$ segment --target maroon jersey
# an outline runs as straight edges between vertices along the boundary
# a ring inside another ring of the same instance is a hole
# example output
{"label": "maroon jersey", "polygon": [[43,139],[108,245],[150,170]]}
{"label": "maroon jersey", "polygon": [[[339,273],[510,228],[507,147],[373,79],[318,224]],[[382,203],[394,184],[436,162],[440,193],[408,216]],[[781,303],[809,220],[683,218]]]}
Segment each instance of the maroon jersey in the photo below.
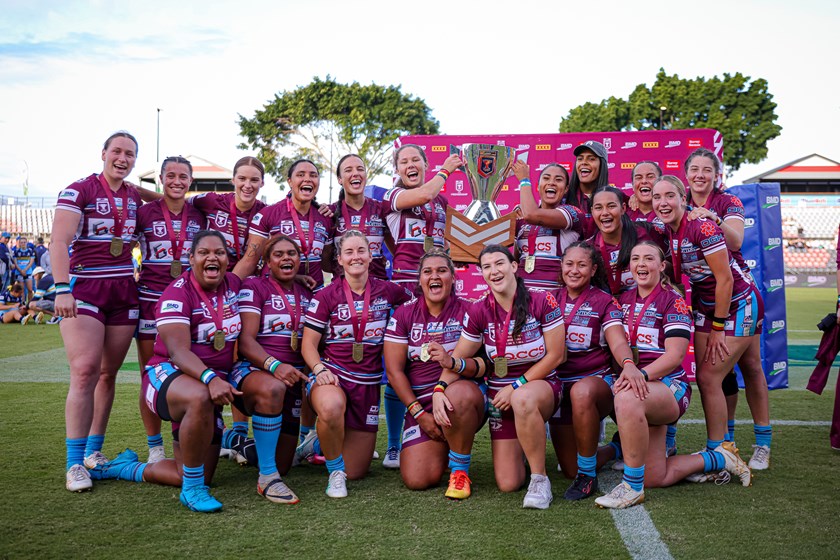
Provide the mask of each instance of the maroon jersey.
{"label": "maroon jersey", "polygon": [[[71,245],[72,251],[70,258],[70,275],[82,278],[100,278],[133,276],[134,272],[131,254],[131,243],[137,240],[136,220],[138,210],[142,203],[136,187],[124,181],[116,193],[111,191],[116,209],[112,208],[110,200],[98,175],[94,174],[70,185],[60,192],[55,208],[73,212],[81,216],[77,230]],[[121,238],[123,242],[121,255],[115,257],[110,254],[111,241],[115,234],[115,213],[122,222]]]}
{"label": "maroon jersey", "polygon": [[[636,289],[625,292],[618,298],[624,317],[624,329],[631,346],[635,346],[639,353],[639,368],[645,367],[665,353],[665,339],[669,337],[680,337],[689,339],[693,326],[690,309],[682,296],[669,287],[664,287],[656,294],[652,293],[648,296],[653,298],[649,303],[639,296]],[[680,363],[668,376],[684,377],[685,373]],[[631,326],[636,332],[635,340],[631,340]]]}
{"label": "maroon jersey", "polygon": [[[714,188],[709,195],[703,207],[714,212],[722,221],[732,220],[739,222],[743,225],[745,222],[745,213],[743,204],[737,196],[724,192],[718,188]],[[730,250],[731,255],[745,273],[749,273],[750,270],[740,250]],[[691,194],[689,190],[688,199],[688,204],[692,205]]]}
{"label": "maroon jersey", "polygon": [[643,213],[640,209],[634,210],[628,208],[626,212],[632,221],[637,222],[647,222],[658,226],[664,229],[664,225],[660,218],[659,218],[652,209],[649,213]]}
{"label": "maroon jersey", "polygon": [[301,215],[295,208],[290,198],[286,198],[261,210],[255,214],[251,222],[251,233],[256,236],[267,239],[279,234],[287,235],[296,241],[301,249],[301,261],[298,273],[311,276],[319,286],[323,285],[323,276],[321,259],[325,245],[333,242],[334,232],[332,219],[321,215],[313,204],[306,215]]}
{"label": "maroon jersey", "polygon": [[684,215],[679,232],[674,232],[671,228],[667,228],[671,243],[672,259],[679,262],[681,272],[687,276],[691,284],[693,304],[694,308],[706,313],[713,311],[715,303],[715,292],[716,282],[713,274],[706,260],[706,256],[725,250],[733,278],[733,284],[730,309],[734,311],[738,306],[739,301],[749,296],[751,282],[742,269],[738,265],[726,247],[723,233],[715,223],[706,219],[688,220]]}
{"label": "maroon jersey", "polygon": [[[170,324],[187,324],[190,329],[191,351],[208,367],[228,373],[232,369],[234,358],[234,347],[241,329],[241,324],[238,305],[238,295],[241,284],[239,277],[231,273],[226,273],[224,281],[224,293],[222,329],[225,335],[225,345],[221,351],[216,351],[212,343],[217,328],[212,318],[218,306],[216,293],[205,293],[214,311],[208,310],[190,280],[192,272],[187,271],[165,289],[158,302],[155,313],[157,328]],[[147,366],[154,366],[170,360],[169,353],[159,333],[154,344],[154,353]]]}
{"label": "maroon jersey", "polygon": [[[174,214],[168,210],[163,198],[141,207],[138,213],[137,226],[139,233],[139,244],[143,257],[139,285],[141,300],[151,297],[156,301],[161,292],[172,282],[171,264],[174,259],[174,250],[172,239],[182,238],[180,259],[184,271],[189,267],[189,253],[194,236],[205,227],[205,218],[199,211],[188,204],[184,205],[181,214]],[[171,232],[163,213],[168,213],[169,221],[175,232]],[[183,234],[179,233],[185,227]]]}
{"label": "maroon jersey", "polygon": [[[568,225],[563,229],[555,229],[526,223],[524,219],[516,219],[516,244],[520,254],[519,267],[516,274],[522,277],[528,287],[546,290],[558,288],[561,269],[562,255],[568,245],[580,239],[583,233],[582,212],[573,206],[563,205],[555,209],[564,215]],[[526,271],[526,262],[529,255],[535,256],[534,268],[532,272]]]}
{"label": "maroon jersey", "polygon": [[[555,298],[550,292],[529,289],[530,299],[526,322],[518,338],[514,340],[512,336],[515,319],[511,319],[507,335],[507,341],[504,355],[507,359],[508,373],[504,378],[493,376],[489,378],[489,388],[499,390],[528,371],[532,365],[547,355],[543,333],[564,325],[563,315]],[[497,347],[498,327],[504,323],[507,312],[496,302],[492,293],[488,293],[473,304],[464,318],[463,337],[473,342],[483,342],[488,356],[493,361],[498,355]],[[553,370],[546,378],[553,378],[557,375]]]}
{"label": "maroon jersey", "polygon": [[[593,237],[587,240],[600,252],[606,265],[607,259],[610,268],[607,272],[608,279],[612,293],[616,296],[621,293],[630,289],[635,288],[636,284],[628,267],[618,268],[618,258],[621,247],[620,243],[615,245],[604,242],[601,232],[597,231]],[[636,226],[637,242],[646,241],[652,241],[662,248],[664,254],[669,255],[668,244],[664,236],[664,232],[657,229],[649,230],[642,225]]]}
{"label": "maroon jersey", "polygon": [[[418,264],[421,257],[425,254],[424,243],[426,235],[432,237],[434,245],[443,249],[447,202],[446,196],[438,194],[432,202],[420,207],[415,207],[399,211],[396,205],[400,194],[408,189],[394,187],[385,193],[383,202],[390,205],[390,212],[387,217],[388,228],[395,243],[392,278],[394,282],[409,283],[417,282],[419,277]],[[429,225],[432,231],[427,231]]]}
{"label": "maroon jersey", "polygon": [[[350,222],[350,229],[358,230],[365,234],[369,242],[369,248],[372,259],[369,269],[371,276],[387,281],[386,259],[382,252],[385,240],[386,220],[387,216],[390,212],[390,208],[386,203],[366,197],[362,208],[358,211],[345,203],[339,208],[337,203],[330,204],[329,208],[338,218],[335,234],[336,256],[337,256],[339,239],[348,229],[345,222],[345,211]],[[334,268],[340,274],[344,273],[335,261]],[[361,223],[364,216],[364,224]]]}
{"label": "maroon jersey", "polygon": [[[257,200],[249,210],[242,212],[235,205],[235,193],[223,193],[207,192],[188,198],[188,201],[206,217],[208,229],[219,231],[225,239],[229,256],[229,263],[228,270],[232,270],[245,250],[250,229],[251,220],[255,214],[265,207],[265,203]],[[232,219],[232,210],[237,219]]]}
{"label": "maroon jersey", "polygon": [[291,341],[296,315],[298,319],[297,324],[298,341],[302,340],[305,314],[313,294],[303,286],[295,285],[292,290],[288,290],[264,276],[256,276],[245,279],[239,293],[240,314],[252,313],[260,316],[260,328],[256,339],[266,352],[282,362],[298,367],[305,365],[298,345],[298,350],[292,350]]}
{"label": "maroon jersey", "polygon": [[[364,303],[364,296],[351,291],[354,309],[351,311],[345,296],[343,280],[337,280],[320,290],[315,292],[306,313],[305,325],[322,334],[325,342],[323,362],[334,374],[349,382],[367,385],[378,384],[382,377],[382,346],[386,328],[392,309],[411,300],[412,296],[406,289],[396,284],[370,277],[368,281],[370,291],[370,303],[364,333],[355,333],[354,325],[361,316]],[[358,363],[353,360],[353,346],[357,339],[357,334],[363,347],[362,360]]]}
{"label": "maroon jersey", "polygon": [[612,295],[592,286],[575,299],[567,296],[566,286],[552,292],[561,307],[565,306],[563,312],[566,329],[566,338],[567,360],[557,368],[558,376],[565,381],[575,381],[591,375],[604,375],[610,373],[610,353],[604,332],[610,327],[622,325],[623,315]]}
{"label": "maroon jersey", "polygon": [[398,308],[390,320],[385,335],[385,341],[407,345],[407,356],[405,372],[416,395],[420,396],[422,392],[428,390],[437,383],[441,373],[441,366],[435,361],[424,362],[420,359],[422,346],[430,341],[438,342],[450,355],[461,335],[462,327],[462,320],[470,305],[467,301],[452,294],[447,300],[439,316],[432,316],[428,310],[423,299],[419,298]]}

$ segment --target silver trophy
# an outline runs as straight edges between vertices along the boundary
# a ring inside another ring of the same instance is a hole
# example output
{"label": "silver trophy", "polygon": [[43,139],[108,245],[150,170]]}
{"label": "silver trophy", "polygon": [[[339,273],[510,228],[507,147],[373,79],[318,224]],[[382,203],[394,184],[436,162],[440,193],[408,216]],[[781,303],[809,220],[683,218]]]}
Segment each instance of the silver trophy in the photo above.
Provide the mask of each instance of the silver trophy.
{"label": "silver trophy", "polygon": [[[515,149],[509,147],[491,144],[464,144],[460,150],[460,155],[464,162],[464,170],[470,186],[473,199],[462,215],[479,225],[488,223],[501,217],[500,212],[494,201],[498,196],[504,184],[515,161]],[[452,150],[458,151],[457,147],[451,146]]]}

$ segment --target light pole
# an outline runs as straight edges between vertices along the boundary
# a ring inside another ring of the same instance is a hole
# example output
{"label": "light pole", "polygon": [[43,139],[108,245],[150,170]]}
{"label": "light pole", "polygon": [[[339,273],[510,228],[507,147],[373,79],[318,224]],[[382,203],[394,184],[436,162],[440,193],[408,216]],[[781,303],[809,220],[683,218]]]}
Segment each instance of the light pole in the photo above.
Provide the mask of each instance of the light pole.
{"label": "light pole", "polygon": [[660,126],[660,130],[663,130],[664,124],[664,113],[667,109],[667,107],[663,105],[664,106],[660,106],[660,123],[659,121]]}

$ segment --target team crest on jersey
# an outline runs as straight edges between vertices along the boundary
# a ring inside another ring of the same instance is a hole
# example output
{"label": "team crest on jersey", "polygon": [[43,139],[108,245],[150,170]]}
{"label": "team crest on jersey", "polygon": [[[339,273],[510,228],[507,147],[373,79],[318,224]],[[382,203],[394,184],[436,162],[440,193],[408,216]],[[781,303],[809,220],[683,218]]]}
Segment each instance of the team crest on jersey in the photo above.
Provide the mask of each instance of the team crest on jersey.
{"label": "team crest on jersey", "polygon": [[215,222],[218,228],[222,228],[226,227],[228,223],[229,219],[229,214],[222,211],[217,211],[215,218]]}
{"label": "team crest on jersey", "polygon": [[417,342],[422,338],[423,330],[423,325],[421,324],[413,323],[410,334],[411,340]]}
{"label": "team crest on jersey", "polygon": [[158,237],[162,237],[166,235],[167,231],[166,228],[166,224],[163,222],[153,222],[153,234]]}
{"label": "team crest on jersey", "polygon": [[284,297],[279,295],[271,295],[271,305],[273,309],[280,310],[285,309]]}
{"label": "team crest on jersey", "polygon": [[292,235],[294,231],[294,226],[292,222],[286,221],[282,221],[280,225],[280,232],[284,235]]}
{"label": "team crest on jersey", "polygon": [[495,324],[491,322],[491,323],[488,324],[487,329],[488,335],[491,341],[495,341],[496,339],[496,333]]}
{"label": "team crest on jersey", "polygon": [[350,312],[349,308],[347,304],[339,304],[337,307],[337,315],[338,319],[342,321],[346,321],[350,319]]}
{"label": "team crest on jersey", "polygon": [[110,203],[108,199],[102,199],[98,198],[96,201],[96,209],[97,213],[104,215],[109,215],[111,212],[111,208]]}

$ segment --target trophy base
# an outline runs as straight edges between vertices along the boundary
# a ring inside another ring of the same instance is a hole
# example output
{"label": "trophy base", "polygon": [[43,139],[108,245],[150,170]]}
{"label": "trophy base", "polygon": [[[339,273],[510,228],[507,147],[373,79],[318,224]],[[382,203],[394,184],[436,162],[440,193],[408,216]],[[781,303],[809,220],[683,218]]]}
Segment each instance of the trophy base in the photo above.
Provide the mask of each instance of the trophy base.
{"label": "trophy base", "polygon": [[485,246],[495,244],[510,247],[515,243],[515,227],[516,217],[514,213],[507,214],[487,223],[479,225],[451,207],[447,207],[445,236],[450,246],[450,255],[453,261],[463,263],[479,263],[478,256]]}

